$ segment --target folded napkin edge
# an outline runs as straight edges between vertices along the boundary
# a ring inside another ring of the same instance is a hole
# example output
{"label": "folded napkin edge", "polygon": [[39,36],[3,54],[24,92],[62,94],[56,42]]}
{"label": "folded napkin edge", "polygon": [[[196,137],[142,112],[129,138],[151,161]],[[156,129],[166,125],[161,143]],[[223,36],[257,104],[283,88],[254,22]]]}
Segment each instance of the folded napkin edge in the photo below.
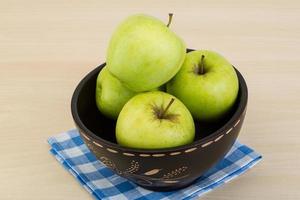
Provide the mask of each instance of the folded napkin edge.
{"label": "folded napkin edge", "polygon": [[[252,167],[257,164],[262,160],[262,156],[261,155],[257,155],[259,156],[248,163],[248,164],[238,169],[232,173],[226,176],[220,181],[218,181],[212,184],[202,188],[199,190],[195,192],[190,196],[183,199],[184,200],[192,200],[198,198],[204,194],[209,192],[216,188],[224,183],[227,183],[233,180],[243,174],[250,170],[251,170]],[[210,188],[210,189],[205,191],[206,188]],[[203,190],[205,192],[200,192]]]}
{"label": "folded napkin edge", "polygon": [[88,185],[86,183],[78,173],[68,164],[66,163],[64,158],[60,155],[58,153],[55,149],[51,148],[49,151],[60,164],[74,177],[75,177],[76,181],[82,186],[83,186],[86,191],[93,196],[96,200],[101,199],[97,194],[93,192],[92,188]]}

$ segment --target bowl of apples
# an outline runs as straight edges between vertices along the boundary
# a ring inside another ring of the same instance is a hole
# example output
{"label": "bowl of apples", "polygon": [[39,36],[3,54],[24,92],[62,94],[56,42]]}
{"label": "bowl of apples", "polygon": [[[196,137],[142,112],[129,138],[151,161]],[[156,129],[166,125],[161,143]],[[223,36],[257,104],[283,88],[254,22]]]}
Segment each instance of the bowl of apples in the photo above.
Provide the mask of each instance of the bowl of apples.
{"label": "bowl of apples", "polygon": [[167,25],[155,18],[147,15],[140,14],[131,16],[121,23],[111,38],[107,52],[106,63],[102,64],[89,73],[80,81],[73,94],[71,105],[72,116],[81,136],[88,147],[102,163],[119,175],[139,185],[148,189],[163,191],[172,190],[188,186],[203,175],[210,168],[223,158],[233,145],[241,129],[246,111],[248,95],[246,82],[240,72],[222,56],[216,52],[205,50],[186,50],[184,43],[169,27],[172,19],[171,14]]}

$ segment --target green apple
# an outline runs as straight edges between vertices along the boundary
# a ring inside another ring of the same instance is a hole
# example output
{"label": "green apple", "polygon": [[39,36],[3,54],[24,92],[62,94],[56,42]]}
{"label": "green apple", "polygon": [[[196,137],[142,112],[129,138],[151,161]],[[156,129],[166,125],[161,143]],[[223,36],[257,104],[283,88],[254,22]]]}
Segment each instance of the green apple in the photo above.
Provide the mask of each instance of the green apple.
{"label": "green apple", "polygon": [[201,121],[211,122],[222,118],[231,108],[236,100],[239,88],[238,79],[235,71],[232,65],[223,57],[216,52],[205,50],[200,50],[198,51],[194,51],[187,53],[183,66],[173,79],[167,84],[167,92],[174,95],[184,103],[193,115],[193,117]]}
{"label": "green apple", "polygon": [[107,66],[105,66],[100,72],[97,78],[96,89],[96,104],[99,110],[106,116],[113,119],[117,119],[118,116],[121,110],[127,101],[135,95],[137,94],[126,87],[115,77],[107,71]]}
{"label": "green apple", "polygon": [[[106,65],[100,72],[97,78],[96,87],[96,104],[99,110],[106,116],[112,119],[117,119],[118,116],[121,110],[127,101],[135,95],[138,94],[135,92],[130,90],[108,71]],[[158,88],[153,89],[153,91],[163,91],[165,88],[164,84]]]}
{"label": "green apple", "polygon": [[107,58],[108,70],[130,89],[137,92],[149,91],[162,85],[171,79],[179,70],[184,60],[186,53],[186,47],[182,40],[173,32],[168,27],[171,21],[172,15],[170,16],[168,25],[153,17],[142,14],[138,14],[129,17],[118,26],[111,38],[107,52]]}
{"label": "green apple", "polygon": [[129,100],[125,105],[121,111],[118,118],[116,128],[116,134],[117,142],[122,146],[143,149],[159,149],[179,146],[190,143],[194,140],[195,132],[194,121],[189,111],[182,102],[172,95],[158,91],[152,91],[138,94]]}

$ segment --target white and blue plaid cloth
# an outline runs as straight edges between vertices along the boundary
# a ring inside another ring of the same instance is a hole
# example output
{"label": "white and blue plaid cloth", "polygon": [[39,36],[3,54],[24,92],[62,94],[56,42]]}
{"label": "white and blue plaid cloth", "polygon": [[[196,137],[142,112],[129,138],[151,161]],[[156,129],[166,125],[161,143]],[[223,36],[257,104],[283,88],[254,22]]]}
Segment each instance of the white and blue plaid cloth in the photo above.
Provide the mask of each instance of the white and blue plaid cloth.
{"label": "white and blue plaid cloth", "polygon": [[208,171],[193,184],[190,186],[176,191],[166,192],[155,192],[140,187],[124,178],[120,177],[105,166],[92,154],[83,142],[77,130],[71,130],[52,137],[48,139],[51,149],[50,151],[55,157],[80,183],[89,193],[93,195],[95,199],[126,200],[169,200],[173,199],[180,200],[196,199],[205,193],[235,178],[249,169],[259,162],[261,158],[261,156],[250,148],[237,142],[233,146],[229,153],[225,157],[225,158]]}

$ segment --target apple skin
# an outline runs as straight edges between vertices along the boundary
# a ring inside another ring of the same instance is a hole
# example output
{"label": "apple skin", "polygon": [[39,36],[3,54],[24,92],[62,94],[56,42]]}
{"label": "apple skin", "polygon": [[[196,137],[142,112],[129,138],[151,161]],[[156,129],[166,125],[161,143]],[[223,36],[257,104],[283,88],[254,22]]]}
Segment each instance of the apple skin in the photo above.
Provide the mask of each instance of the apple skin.
{"label": "apple skin", "polygon": [[[195,136],[195,128],[193,119],[189,111],[182,102],[172,95],[158,91],[152,91],[138,94],[129,100],[125,105],[121,111],[118,118],[116,128],[116,136],[118,144],[126,147],[142,149],[159,149],[179,146],[191,143]],[[166,112],[165,118],[161,119],[157,117],[155,109],[166,108],[172,98],[176,99]]]}
{"label": "apple skin", "polygon": [[153,17],[142,14],[138,14],[129,17],[118,26],[111,38],[107,52],[107,58],[108,70],[114,75],[131,90],[137,92],[149,91],[162,85],[170,80],[179,70],[184,60],[186,53],[186,47],[182,40],[174,33],[161,21]]}
{"label": "apple skin", "polygon": [[[174,95],[184,103],[190,111],[195,119],[208,122],[213,122],[222,118],[233,106],[238,94],[239,87],[237,75],[232,65],[222,56],[215,52],[207,50],[200,50],[187,53],[183,66],[173,79],[167,84],[167,92]],[[202,55],[204,55],[204,74],[198,74],[194,72],[195,66],[200,63]]]}
{"label": "apple skin", "polygon": [[[129,89],[123,84],[107,70],[107,69],[106,65],[100,72],[97,78],[96,87],[96,94],[95,92],[96,100],[96,104],[100,112],[109,118],[113,119],[117,119],[118,116],[121,110],[127,101],[131,98],[137,94],[137,92],[132,91]],[[165,85],[163,85],[158,88],[153,89],[153,91],[161,91],[165,90]]]}
{"label": "apple skin", "polygon": [[118,116],[122,108],[128,100],[138,93],[132,91],[124,86],[118,79],[109,73],[106,66],[100,71],[100,72],[97,78],[96,89],[96,104],[99,110],[106,116],[112,119],[117,119]]}

